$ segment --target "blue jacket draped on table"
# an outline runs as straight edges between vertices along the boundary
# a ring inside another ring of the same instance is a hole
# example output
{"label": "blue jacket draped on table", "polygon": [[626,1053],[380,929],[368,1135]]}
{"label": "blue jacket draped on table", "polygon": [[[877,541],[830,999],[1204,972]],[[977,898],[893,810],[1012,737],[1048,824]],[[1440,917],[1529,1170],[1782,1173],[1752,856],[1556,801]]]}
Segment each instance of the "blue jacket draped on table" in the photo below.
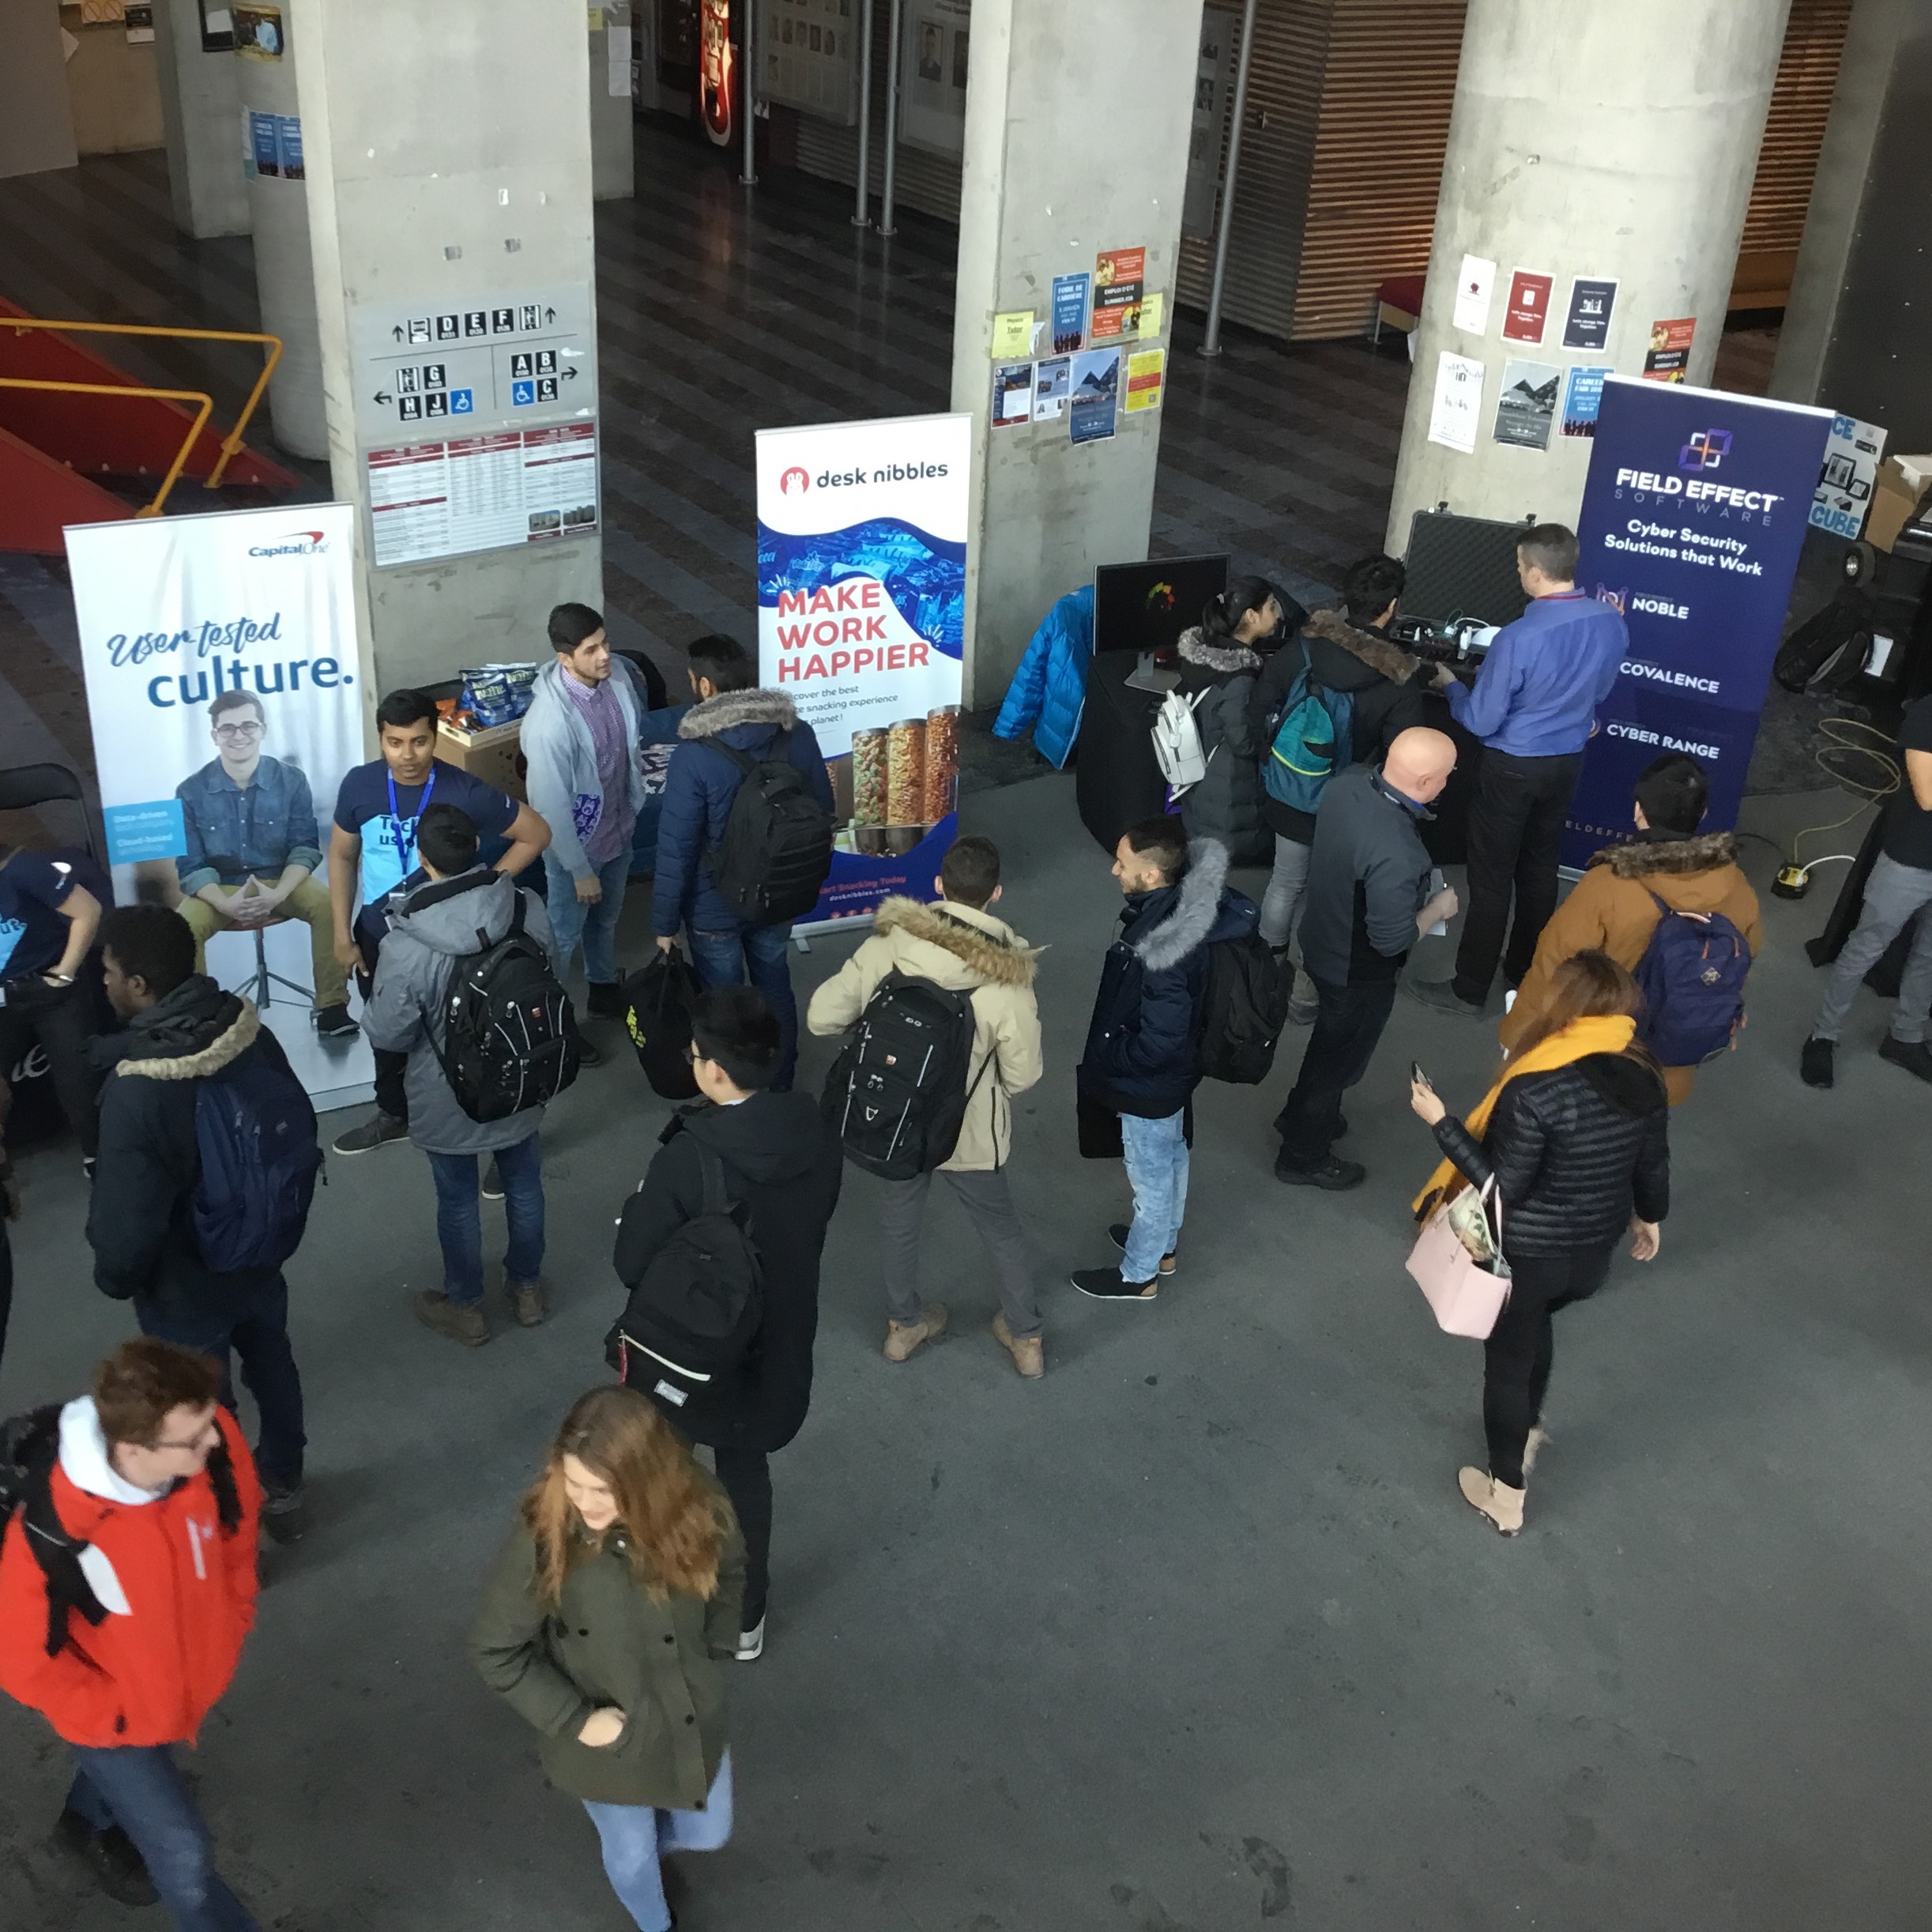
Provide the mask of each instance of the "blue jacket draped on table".
{"label": "blue jacket draped on table", "polygon": [[1083,709],[1088,663],[1092,653],[1094,593],[1090,584],[1058,599],[1040,624],[1015,673],[992,731],[995,736],[1016,740],[1032,727],[1034,748],[1057,769],[1064,767],[1078,738]]}

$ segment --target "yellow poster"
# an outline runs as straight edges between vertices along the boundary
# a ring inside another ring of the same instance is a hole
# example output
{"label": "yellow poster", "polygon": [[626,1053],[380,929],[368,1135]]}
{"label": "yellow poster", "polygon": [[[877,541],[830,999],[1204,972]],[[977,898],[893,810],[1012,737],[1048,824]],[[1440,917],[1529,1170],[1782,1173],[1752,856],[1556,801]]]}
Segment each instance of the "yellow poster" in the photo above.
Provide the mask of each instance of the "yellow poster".
{"label": "yellow poster", "polygon": [[1139,333],[1143,338],[1156,337],[1162,333],[1164,296],[1161,292],[1143,294],[1141,300]]}
{"label": "yellow poster", "polygon": [[1035,314],[1030,311],[995,314],[990,353],[994,359],[1005,360],[1030,356]]}
{"label": "yellow poster", "polygon": [[1124,409],[1126,413],[1135,413],[1158,409],[1164,382],[1165,350],[1157,348],[1131,352],[1127,358],[1128,366]]}

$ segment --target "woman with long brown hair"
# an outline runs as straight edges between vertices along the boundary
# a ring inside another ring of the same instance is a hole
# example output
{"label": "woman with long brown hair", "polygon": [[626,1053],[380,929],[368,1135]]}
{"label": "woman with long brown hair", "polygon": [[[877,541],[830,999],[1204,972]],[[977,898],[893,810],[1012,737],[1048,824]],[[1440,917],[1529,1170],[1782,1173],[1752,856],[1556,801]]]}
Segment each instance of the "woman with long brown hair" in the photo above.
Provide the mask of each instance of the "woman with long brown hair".
{"label": "woman with long brown hair", "polygon": [[730,1836],[733,1804],[725,1715],[725,1662],[735,1654],[744,1574],[743,1546],[728,1502],[647,1397],[618,1385],[583,1395],[568,1413],[498,1562],[470,1636],[470,1655],[481,1674],[540,1734],[540,1755],[552,1782],[581,1800],[598,1831],[607,1877],[641,1932],[668,1932],[675,1922],[665,1901],[659,1862],[661,1851],[717,1850]]}
{"label": "woman with long brown hair", "polygon": [[1509,1299],[1485,1345],[1484,1418],[1489,1467],[1460,1469],[1458,1484],[1465,1499],[1505,1536],[1522,1528],[1527,1473],[1544,1439],[1541,1412],[1553,1361],[1553,1313],[1594,1294],[1605,1282],[1615,1243],[1628,1230],[1635,1259],[1654,1258],[1669,1203],[1667,1101],[1661,1068],[1634,1037],[1642,996],[1629,972],[1601,951],[1585,951],[1565,962],[1553,976],[1546,1011],[1517,1043],[1499,1080],[1465,1123],[1450,1113],[1425,1079],[1412,1082],[1412,1108],[1433,1128],[1444,1158],[1414,1203],[1419,1218],[1463,1186],[1496,1183],[1502,1252],[1512,1271]]}

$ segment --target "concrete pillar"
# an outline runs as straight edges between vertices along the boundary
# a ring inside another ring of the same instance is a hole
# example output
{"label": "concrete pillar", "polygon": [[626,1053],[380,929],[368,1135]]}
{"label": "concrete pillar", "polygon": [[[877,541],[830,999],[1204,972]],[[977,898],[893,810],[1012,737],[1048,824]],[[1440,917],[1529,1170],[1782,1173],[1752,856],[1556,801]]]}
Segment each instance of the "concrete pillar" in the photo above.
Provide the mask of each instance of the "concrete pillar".
{"label": "concrete pillar", "polygon": [[1163,297],[1162,348],[1168,345],[1202,13],[1199,0],[1109,0],[1102,26],[1090,0],[974,0],[955,318],[952,407],[974,416],[972,537],[963,674],[969,707],[996,703],[1038,620],[1054,599],[1091,578],[1095,565],[1147,556],[1162,410],[1118,414],[1113,439],[1073,445],[1067,420],[989,427],[994,316],[1031,310],[1041,325],[1040,355],[1051,355],[1051,284],[1055,276],[1094,270],[1101,251],[1145,248],[1145,288]]}
{"label": "concrete pillar", "polygon": [[[357,568],[375,671],[369,691],[443,679],[488,660],[548,660],[544,622],[557,601],[601,602],[601,536],[578,515],[551,519],[533,480],[526,520],[514,449],[479,453],[478,432],[508,444],[543,430],[581,439],[596,427],[597,392],[586,17],[580,5],[553,0],[507,15],[465,0],[424,0],[401,9],[386,0],[290,0],[303,129],[333,489],[360,511]],[[420,562],[377,563],[371,499],[395,503],[394,469],[371,469],[371,451],[408,450],[407,462],[461,446],[441,484],[449,500],[405,518],[418,530],[460,526],[480,548]],[[416,345],[403,339],[416,318],[436,329],[452,317],[458,334]],[[512,378],[526,354],[555,373]],[[567,507],[597,506],[593,464],[587,488]],[[444,381],[423,389],[432,368]]]}
{"label": "concrete pillar", "polygon": [[[1701,386],[1711,378],[1790,3],[1787,0],[1471,0],[1387,541],[1392,552],[1406,548],[1412,514],[1445,499],[1459,513],[1510,520],[1528,515],[1573,524],[1592,444],[1588,437],[1561,433],[1562,386],[1574,365],[1642,374],[1653,322],[1695,318],[1686,380]],[[1557,415],[1544,450],[1493,439],[1505,362],[1529,362],[1560,371]],[[1441,351],[1486,364],[1473,454],[1428,440]],[[1618,284],[1603,351],[1565,348],[1562,338],[1572,279],[1613,278]],[[1512,273],[1520,269],[1551,276],[1550,315],[1541,345],[1505,341],[1502,332]],[[1456,326],[1454,311],[1465,255],[1497,265],[1486,328],[1480,333]]]}
{"label": "concrete pillar", "polygon": [[1919,231],[1932,185],[1932,159],[1923,136],[1932,108],[1932,0],[1855,0],[1773,372],[1770,394],[1783,400],[1821,405],[1887,427],[1889,450],[1911,454],[1932,446],[1932,375],[1923,341],[1924,318],[1932,311],[1932,265]]}
{"label": "concrete pillar", "polygon": [[156,0],[154,15],[159,81],[171,201],[175,224],[186,235],[200,239],[245,234],[250,230],[250,214],[242,143],[243,133],[237,62],[230,50],[207,51],[203,45],[201,7],[197,0]]}
{"label": "concrete pillar", "polygon": [[611,0],[611,3],[589,7],[589,106],[594,199],[631,198],[635,191],[635,148],[630,51],[635,41],[637,12],[655,0]]}
{"label": "concrete pillar", "polygon": [[[246,174],[262,330],[282,338],[283,351],[270,381],[268,402],[274,439],[283,450],[313,461],[326,458],[329,445],[310,238],[310,194],[306,149],[307,126],[299,113],[296,71],[300,27],[297,14],[284,6],[275,43],[281,51],[270,58],[239,51],[232,55],[241,115],[249,127],[251,145]],[[292,122],[298,130],[292,141],[286,130]],[[236,126],[238,147],[244,129]]]}

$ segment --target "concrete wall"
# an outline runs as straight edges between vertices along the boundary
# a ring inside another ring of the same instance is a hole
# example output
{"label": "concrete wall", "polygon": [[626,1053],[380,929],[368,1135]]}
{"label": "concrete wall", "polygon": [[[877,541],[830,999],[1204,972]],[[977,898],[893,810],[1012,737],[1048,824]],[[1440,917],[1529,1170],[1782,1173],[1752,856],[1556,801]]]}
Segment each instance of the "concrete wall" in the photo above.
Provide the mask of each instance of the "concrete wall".
{"label": "concrete wall", "polygon": [[202,48],[200,8],[196,0],[156,0],[154,12],[159,81],[171,201],[176,226],[198,239],[248,233],[250,224],[246,175],[243,166],[239,58],[232,51],[208,52]]}
{"label": "concrete wall", "polygon": [[[349,311],[355,304],[420,299],[431,307],[469,306],[505,285],[594,281],[586,18],[581,0],[544,0],[518,9],[514,47],[506,42],[502,17],[464,0],[427,0],[401,10],[381,0],[293,0],[292,39],[300,88],[332,473],[337,496],[367,509],[367,491],[350,390]],[[375,669],[369,691],[450,676],[481,659],[543,657],[544,618],[558,601],[601,601],[601,540],[594,536],[420,566],[362,570]]]}
{"label": "concrete wall", "polygon": [[1091,578],[1096,563],[1143,559],[1147,555],[1162,412],[1120,416],[1113,439],[1074,447],[1064,422],[989,431],[992,316],[1026,308],[1047,320],[1053,276],[1093,268],[1098,251],[1145,245],[1147,288],[1163,292],[1170,318],[1199,28],[1199,0],[1114,0],[1102,12],[1086,0],[976,0],[973,12],[955,323],[953,407],[974,415],[973,559],[969,580],[965,679],[969,707],[996,702],[1040,618],[1055,598]]}
{"label": "concrete wall", "polygon": [[74,166],[77,159],[58,10],[39,0],[0,0],[0,178]]}
{"label": "concrete wall", "polygon": [[629,90],[628,62],[624,62],[624,92],[613,95],[609,67],[610,26],[629,24],[637,7],[655,4],[655,0],[620,0],[618,4],[590,7],[586,18],[601,23],[589,33],[589,113],[595,199],[631,198],[635,189],[634,110]]}
{"label": "concrete wall", "polygon": [[[1404,549],[1413,513],[1444,500],[1461,514],[1574,522],[1591,443],[1553,431],[1546,452],[1495,443],[1491,432],[1505,361],[1520,359],[1566,369],[1580,362],[1640,374],[1653,321],[1693,316],[1697,325],[1687,379],[1707,384],[1715,359],[1788,10],[1785,0],[1473,0],[1469,12],[1388,539],[1392,552]],[[1439,353],[1445,349],[1487,363],[1477,449],[1468,455],[1427,440]],[[1563,350],[1561,310],[1576,275],[1618,279],[1606,354]],[[1503,342],[1500,333],[1510,275],[1518,267],[1552,274],[1554,317],[1541,347]],[[1453,326],[1455,290],[1466,252],[1498,264],[1487,333],[1479,338]]]}

